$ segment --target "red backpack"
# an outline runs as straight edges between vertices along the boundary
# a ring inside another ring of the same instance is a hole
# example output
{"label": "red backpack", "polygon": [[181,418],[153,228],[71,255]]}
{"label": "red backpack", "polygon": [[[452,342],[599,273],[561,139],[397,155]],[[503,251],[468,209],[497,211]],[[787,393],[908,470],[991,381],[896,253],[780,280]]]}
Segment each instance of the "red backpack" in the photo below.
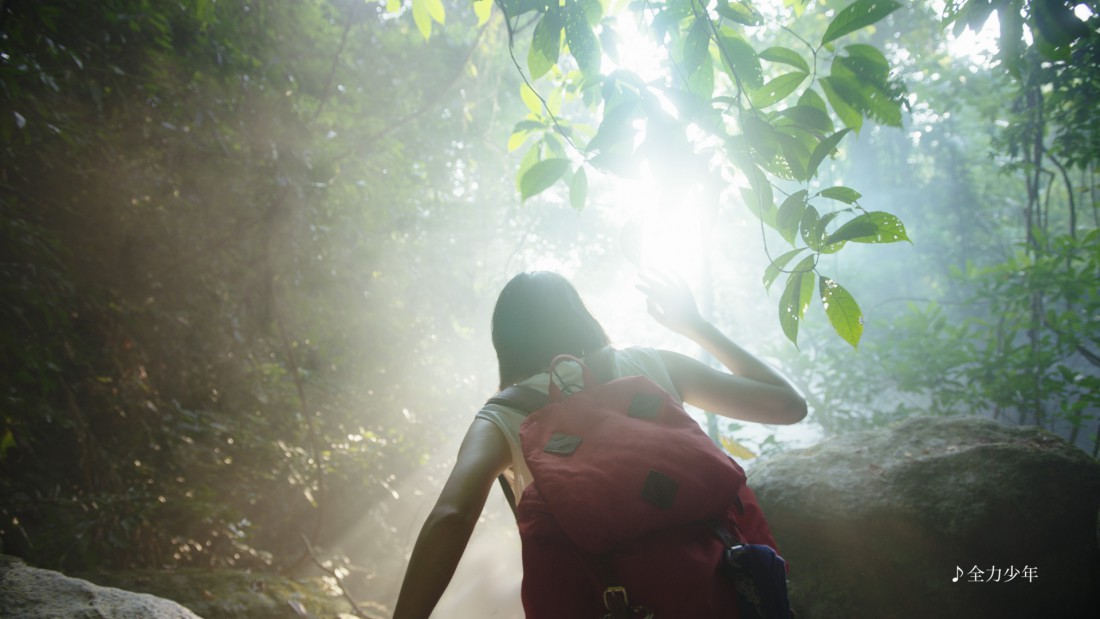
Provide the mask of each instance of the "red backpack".
{"label": "red backpack", "polygon": [[[488,401],[529,413],[520,430],[521,447],[533,478],[517,507],[510,488],[501,480],[517,518],[522,542],[523,568],[522,599],[527,619],[576,619],[621,618],[692,619],[791,616],[786,604],[785,565],[774,551],[776,544],[739,465],[721,451],[671,395],[645,376],[628,376],[597,385],[589,369],[575,357],[561,356],[551,363],[550,376],[559,362],[568,360],[581,365],[585,388],[566,394],[551,378],[548,396],[528,387],[512,386]],[[772,572],[763,579],[779,580],[782,600],[767,600],[773,593],[757,590],[753,583],[764,569]],[[730,569],[746,562],[757,548],[768,555],[766,568],[754,565],[731,579]]]}

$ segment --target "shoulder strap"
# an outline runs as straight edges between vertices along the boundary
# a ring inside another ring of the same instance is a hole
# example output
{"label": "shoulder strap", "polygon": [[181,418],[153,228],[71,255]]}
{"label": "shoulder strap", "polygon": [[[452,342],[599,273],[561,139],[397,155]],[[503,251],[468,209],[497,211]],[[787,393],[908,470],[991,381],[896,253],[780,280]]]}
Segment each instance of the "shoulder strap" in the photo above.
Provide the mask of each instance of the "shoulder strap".
{"label": "shoulder strap", "polygon": [[[487,403],[514,408],[522,411],[525,416],[545,406],[549,396],[531,387],[519,385],[513,385],[502,390],[489,399]],[[518,518],[515,496],[511,487],[504,475],[499,475],[498,480],[501,488],[512,511],[514,517]]]}
{"label": "shoulder strap", "polygon": [[[549,396],[534,388],[518,384],[507,387],[488,400],[487,403],[496,405],[505,406],[519,410],[525,415],[529,415],[545,406],[549,400]],[[514,516],[518,518],[515,496],[511,487],[503,474],[497,478]],[[596,370],[597,382],[606,382],[610,377],[610,369],[605,358],[596,362],[599,367]],[[609,349],[603,349],[600,353],[607,353]]]}
{"label": "shoulder strap", "polygon": [[517,409],[527,415],[545,406],[548,400],[548,396],[534,388],[522,385],[513,385],[504,389],[488,400],[488,404],[502,405]]}

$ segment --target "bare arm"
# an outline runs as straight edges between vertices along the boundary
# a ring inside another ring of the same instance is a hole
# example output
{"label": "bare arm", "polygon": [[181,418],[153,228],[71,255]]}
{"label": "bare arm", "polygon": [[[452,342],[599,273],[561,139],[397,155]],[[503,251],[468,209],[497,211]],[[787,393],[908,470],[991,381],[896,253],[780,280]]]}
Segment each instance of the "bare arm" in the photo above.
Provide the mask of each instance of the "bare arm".
{"label": "bare arm", "polygon": [[683,284],[644,276],[639,287],[647,296],[650,313],[663,325],[701,345],[728,369],[729,373],[716,370],[699,361],[678,353],[660,351],[674,384],[684,400],[711,412],[734,418],[770,424],[793,424],[805,418],[806,402],[779,373],[728,338],[700,315],[691,292]]}
{"label": "bare arm", "polygon": [[456,463],[435,505],[422,528],[414,548],[393,615],[394,619],[427,619],[449,583],[464,551],[496,477],[511,464],[511,454],[504,436],[491,422],[475,418],[467,432],[459,451]]}

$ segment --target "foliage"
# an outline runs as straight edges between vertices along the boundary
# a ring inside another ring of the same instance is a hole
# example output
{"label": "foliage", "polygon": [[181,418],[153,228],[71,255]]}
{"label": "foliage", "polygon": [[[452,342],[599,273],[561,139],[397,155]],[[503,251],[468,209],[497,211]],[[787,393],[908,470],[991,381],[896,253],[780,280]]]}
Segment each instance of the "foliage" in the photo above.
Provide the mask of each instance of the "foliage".
{"label": "foliage", "polygon": [[[471,114],[478,96],[497,99],[491,86],[509,75],[478,47],[479,30],[423,45],[415,28],[358,2],[278,3],[116,0],[108,2],[3,3],[2,178],[3,410],[0,415],[0,535],[5,550],[39,565],[69,569],[99,565],[302,566],[304,536],[320,548],[330,547],[355,524],[363,527],[359,553],[382,557],[401,553],[384,520],[364,523],[362,515],[417,487],[410,475],[448,435],[453,402],[481,398],[467,366],[478,298],[469,262],[449,262],[440,257],[463,238],[496,233],[495,226],[468,226],[473,199],[496,200],[489,114]],[[435,312],[441,294],[457,314]],[[468,80],[471,95],[447,88]]]}
{"label": "foliage", "polygon": [[[728,185],[727,199],[741,201],[765,225],[775,230],[793,249],[773,258],[763,280],[767,289],[781,274],[787,277],[778,304],[779,321],[787,338],[797,343],[799,326],[816,292],[835,331],[855,348],[863,332],[862,313],[854,297],[837,280],[818,271],[821,256],[838,252],[849,243],[891,243],[909,240],[902,222],[892,214],[864,209],[859,191],[845,186],[813,188],[821,163],[835,154],[842,140],[869,120],[900,127],[905,90],[879,48],[862,42],[841,43],[853,33],[877,24],[901,6],[892,0],[857,0],[834,14],[814,44],[777,18],[767,18],[749,2],[689,0],[632,3],[621,15],[597,0],[566,0],[558,4],[521,0],[496,0],[508,31],[510,53],[525,82],[521,91],[530,113],[515,125],[508,147],[513,150],[530,141],[516,174],[518,190],[525,200],[563,182],[576,209],[586,204],[588,169],[624,175],[653,174],[672,187],[699,184]],[[617,64],[624,19],[643,29],[664,56],[663,76],[651,80],[621,66],[605,68],[605,55]],[[795,48],[779,45],[757,48],[752,33],[763,28],[790,33]],[[515,47],[522,34],[527,51],[525,68],[517,59]],[[573,120],[565,115],[570,102],[582,107]],[[534,24],[528,38],[522,32]],[[805,8],[796,1],[795,13]]]}
{"label": "foliage", "polygon": [[[1020,23],[1033,29],[1032,44],[1013,45],[1003,29],[997,65],[981,67],[973,60],[946,57],[939,48],[921,50],[919,40],[908,41],[916,59],[906,72],[923,78],[914,81],[914,129],[903,142],[882,135],[852,151],[851,162],[872,177],[890,179],[895,186],[872,188],[888,194],[906,221],[922,231],[922,243],[914,258],[898,264],[861,265],[860,277],[907,282],[906,290],[892,290],[872,306],[873,335],[863,343],[860,355],[849,355],[817,340],[794,370],[810,394],[817,417],[827,431],[836,432],[914,414],[975,414],[1051,429],[1096,455],[1100,439],[1095,433],[1100,410],[1094,391],[1100,376],[1095,335],[1097,209],[1095,171],[1100,156],[1093,124],[1082,111],[1093,108],[1092,88],[1097,82],[1097,19],[1090,17],[1088,34],[1054,47],[1044,43],[1040,25],[1024,5]],[[992,10],[1001,10],[1002,28],[1008,3],[975,2],[947,8],[958,29],[981,26]],[[897,310],[890,303],[906,300]]]}

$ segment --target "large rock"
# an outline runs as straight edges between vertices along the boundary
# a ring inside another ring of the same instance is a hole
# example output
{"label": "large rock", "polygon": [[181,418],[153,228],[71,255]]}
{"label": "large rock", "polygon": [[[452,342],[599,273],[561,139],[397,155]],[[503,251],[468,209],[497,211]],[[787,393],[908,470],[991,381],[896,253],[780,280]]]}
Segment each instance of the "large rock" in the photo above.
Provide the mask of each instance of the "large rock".
{"label": "large rock", "polygon": [[993,617],[1100,617],[1100,566],[1096,519],[1100,504],[1100,464],[1058,437],[1038,429],[1007,426],[977,418],[917,418],[884,429],[833,438],[811,448],[784,453],[754,466],[750,479],[783,553],[791,565],[791,599],[800,619],[856,618]]}
{"label": "large rock", "polygon": [[95,585],[87,581],[69,577],[57,572],[30,567],[15,558],[0,555],[0,617],[7,619],[202,619],[178,603],[149,595]]}

